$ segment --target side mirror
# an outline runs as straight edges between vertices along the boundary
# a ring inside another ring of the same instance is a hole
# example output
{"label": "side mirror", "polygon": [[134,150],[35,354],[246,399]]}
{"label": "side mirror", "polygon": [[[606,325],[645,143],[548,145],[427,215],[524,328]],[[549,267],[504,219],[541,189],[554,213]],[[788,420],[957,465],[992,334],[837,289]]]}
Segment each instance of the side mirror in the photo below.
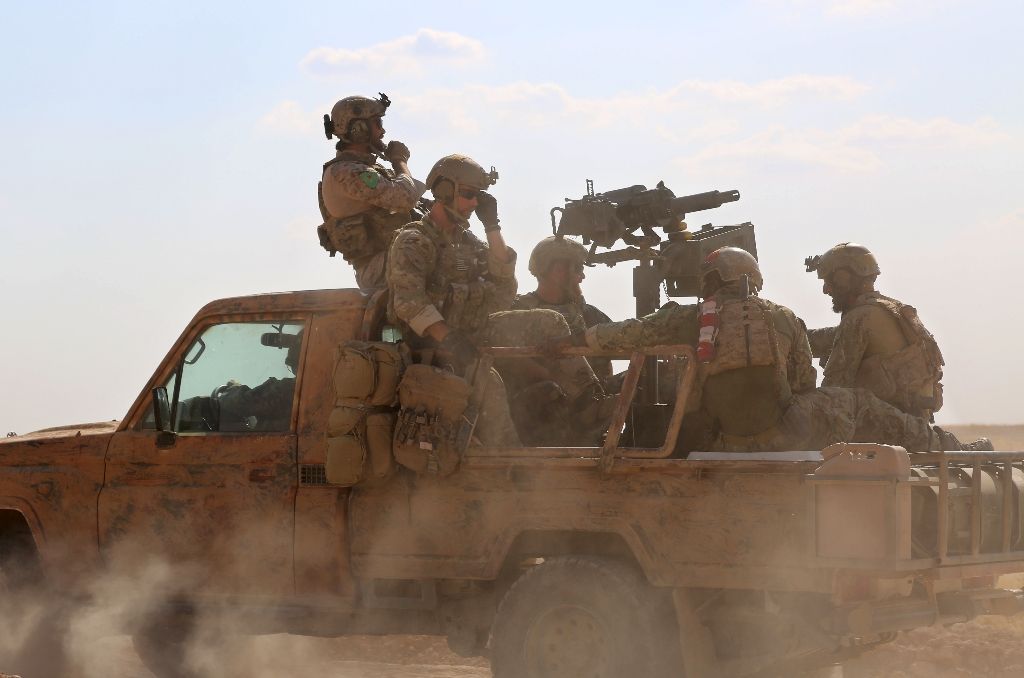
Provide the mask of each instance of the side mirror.
{"label": "side mirror", "polygon": [[158,433],[157,438],[157,443],[158,447],[164,447],[173,445],[177,435],[172,431],[171,412],[170,404],[166,388],[161,386],[153,389],[152,396],[155,425]]}

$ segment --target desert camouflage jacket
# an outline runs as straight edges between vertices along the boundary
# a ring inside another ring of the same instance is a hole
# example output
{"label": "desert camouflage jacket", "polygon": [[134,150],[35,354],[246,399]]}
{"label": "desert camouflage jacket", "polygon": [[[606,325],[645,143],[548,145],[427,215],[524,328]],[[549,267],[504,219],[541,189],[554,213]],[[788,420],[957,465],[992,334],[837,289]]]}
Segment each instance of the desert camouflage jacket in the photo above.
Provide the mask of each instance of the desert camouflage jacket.
{"label": "desert camouflage jacket", "polygon": [[[696,305],[680,305],[670,302],[654,313],[638,320],[634,319],[597,325],[588,329],[585,334],[587,344],[595,348],[610,349],[624,349],[648,346],[685,343],[696,346],[698,339],[700,316],[700,308]],[[790,309],[766,300],[761,300],[770,310],[774,327],[780,338],[780,354],[785,363],[784,367],[791,391],[796,393],[812,389],[816,386],[816,373],[811,360],[811,353],[804,324]],[[737,286],[727,285],[719,290],[715,297],[722,303],[741,298],[741,293]]]}
{"label": "desert camouflage jacket", "polygon": [[511,256],[509,262],[502,262],[490,252],[488,246],[468,230],[458,226],[449,234],[444,233],[429,216],[407,225],[397,234],[391,247],[387,269],[387,281],[390,294],[388,313],[390,322],[406,327],[421,336],[428,327],[442,320],[452,327],[472,334],[483,328],[490,314],[510,309],[517,289],[515,274],[515,252],[509,248]]}
{"label": "desert camouflage jacket", "polygon": [[375,156],[371,154],[361,154],[348,151],[338,151],[336,159],[323,165],[322,192],[323,204],[329,216],[338,219],[366,212],[378,208],[390,213],[408,213],[416,204],[423,191],[423,185],[406,175],[395,176],[392,171],[375,162]]}

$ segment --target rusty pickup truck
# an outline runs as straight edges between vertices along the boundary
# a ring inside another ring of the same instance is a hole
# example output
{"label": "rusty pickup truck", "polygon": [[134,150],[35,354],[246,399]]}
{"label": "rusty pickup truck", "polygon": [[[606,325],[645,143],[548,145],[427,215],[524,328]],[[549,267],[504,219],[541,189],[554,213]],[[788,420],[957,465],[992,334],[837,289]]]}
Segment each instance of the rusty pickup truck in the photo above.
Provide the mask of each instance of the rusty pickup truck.
{"label": "rusty pickup truck", "polygon": [[[836,665],[908,629],[1021,610],[1020,593],[997,587],[998,575],[1024,571],[1024,452],[956,452],[909,455],[901,448],[867,443],[837,444],[823,451],[742,454],[676,453],[692,376],[693,352],[686,346],[655,347],[632,355],[603,354],[630,361],[619,401],[602,446],[493,449],[471,443],[453,474],[417,473],[383,458],[341,483],[327,473],[337,351],[346,341],[387,339],[381,302],[352,289],[255,295],[214,301],[198,311],[121,421],[54,428],[0,440],[0,566],[6,588],[43,587],[86,605],[93,582],[109,571],[143,571],[148,561],[165,563],[170,574],[148,591],[153,600],[127,627],[144,662],[159,676],[192,676],[184,648],[204,610],[237,610],[247,632],[321,635],[417,633],[443,635],[460,654],[489,656],[496,678],[794,675]],[[675,364],[671,395],[662,402],[634,403],[642,370],[654,361]],[[508,349],[506,359],[530,353]]]}

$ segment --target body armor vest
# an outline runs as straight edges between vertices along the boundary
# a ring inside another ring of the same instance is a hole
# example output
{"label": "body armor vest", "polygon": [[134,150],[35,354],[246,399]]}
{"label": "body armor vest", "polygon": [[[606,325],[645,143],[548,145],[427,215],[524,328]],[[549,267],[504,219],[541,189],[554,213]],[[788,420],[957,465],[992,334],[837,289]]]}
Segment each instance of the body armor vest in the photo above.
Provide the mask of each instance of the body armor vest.
{"label": "body armor vest", "polygon": [[[345,260],[351,263],[365,260],[388,249],[397,229],[409,222],[414,217],[408,212],[392,213],[388,210],[357,199],[339,190],[329,196],[330,207],[325,199],[322,180],[318,185],[318,199],[323,222],[317,229],[321,244],[333,257],[335,252],[340,252]],[[339,162],[352,161],[355,157],[343,154],[323,165],[324,174],[331,166]],[[386,178],[393,178],[393,172],[375,163],[371,168]]]}
{"label": "body armor vest", "polygon": [[908,345],[895,353],[874,355],[863,360],[858,370],[856,385],[871,391],[880,398],[911,414],[927,417],[942,407],[942,386],[940,382],[944,361],[934,336],[923,326],[914,307],[877,293],[873,293],[867,297],[866,302],[883,309],[896,320]]}
{"label": "body armor vest", "polygon": [[787,376],[785,356],[790,352],[789,341],[777,332],[772,315],[773,309],[770,303],[757,297],[725,299],[719,307],[719,328],[715,340],[715,354],[709,361],[698,363],[697,383],[699,404],[715,421],[720,433],[737,436],[749,436],[759,434],[778,424],[792,396]]}
{"label": "body armor vest", "polygon": [[[455,232],[453,241],[446,241],[432,224],[419,221],[407,225],[408,228],[415,228],[431,239],[437,250],[435,264],[426,281],[426,294],[450,327],[471,334],[483,329],[491,313],[501,310],[494,305],[495,286],[489,279],[488,247],[469,231]],[[394,317],[393,311],[389,314]]]}

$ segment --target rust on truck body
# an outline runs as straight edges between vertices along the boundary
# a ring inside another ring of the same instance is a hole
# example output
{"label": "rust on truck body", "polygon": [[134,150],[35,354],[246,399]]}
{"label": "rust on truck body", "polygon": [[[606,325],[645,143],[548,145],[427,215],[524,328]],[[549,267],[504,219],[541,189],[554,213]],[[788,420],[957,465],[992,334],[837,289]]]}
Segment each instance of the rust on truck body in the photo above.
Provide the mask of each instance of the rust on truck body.
{"label": "rust on truck body", "polygon": [[[337,348],[348,339],[371,339],[381,328],[383,297],[368,298],[356,290],[323,290],[233,298],[207,303],[177,339],[121,422],[53,428],[0,441],[0,511],[23,522],[46,576],[71,591],[110,567],[155,559],[172,564],[194,600],[244,601],[271,609],[303,609],[303,621],[282,628],[299,632],[444,632],[478,652],[501,599],[522,571],[550,559],[584,556],[625,564],[639,572],[645,585],[674,601],[683,653],[692,675],[753,673],[780,660],[820,661],[838,650],[811,632],[783,658],[714,657],[734,614],[763,622],[758,604],[792,611],[807,608],[849,651],[884,640],[884,633],[989,611],[1013,612],[1021,608],[1018,598],[994,588],[991,575],[1024,571],[1024,453],[951,453],[908,456],[903,449],[877,445],[841,445],[818,452],[743,454],[692,453],[686,458],[673,458],[694,376],[692,347],[656,347],[627,354],[570,348],[569,353],[627,358],[631,365],[603,447],[469,448],[458,471],[445,478],[404,470],[344,487],[326,482],[327,421],[336,404],[333,383]],[[278,431],[184,430],[162,438],[153,421],[153,389],[179,382],[190,351],[210,328],[233,324],[294,328],[296,356],[290,418]],[[674,400],[663,423],[663,443],[652,448],[621,445],[642,369],[652,355],[677,362]],[[535,349],[497,348],[490,352],[507,359],[536,355]]]}

